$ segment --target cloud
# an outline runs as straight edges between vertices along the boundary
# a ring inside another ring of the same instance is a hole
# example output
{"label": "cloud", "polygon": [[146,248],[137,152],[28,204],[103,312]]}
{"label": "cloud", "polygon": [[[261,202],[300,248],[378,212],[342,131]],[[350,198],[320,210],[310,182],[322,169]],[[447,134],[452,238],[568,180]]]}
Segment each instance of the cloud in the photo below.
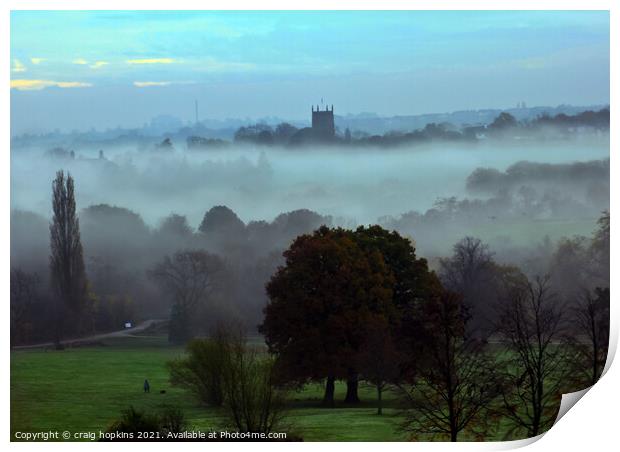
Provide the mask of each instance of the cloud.
{"label": "cloud", "polygon": [[47,60],[44,58],[32,57],[34,58],[30,58],[31,63],[35,65],[37,65]]}
{"label": "cloud", "polygon": [[13,72],[17,73],[22,72],[26,72],[26,67],[22,64],[20,60],[16,59],[14,59],[13,62],[13,66],[11,70]]}
{"label": "cloud", "polygon": [[40,90],[48,87],[71,88],[75,88],[90,87],[93,85],[89,83],[79,82],[56,81],[44,80],[18,79],[10,81],[10,88],[24,91],[31,90]]}
{"label": "cloud", "polygon": [[96,62],[89,66],[92,69],[98,69],[104,66],[110,64],[106,61],[96,61]]}
{"label": "cloud", "polygon": [[88,61],[82,58],[78,58],[74,60],[73,61],[74,64],[83,65],[87,65],[88,63]]}
{"label": "cloud", "polygon": [[61,88],[75,88],[90,87],[94,86],[90,83],[80,82],[54,82],[56,87],[57,86]]}
{"label": "cloud", "polygon": [[163,86],[167,86],[171,84],[171,82],[167,81],[162,81],[158,82],[154,81],[134,81],[133,84],[134,86],[142,88],[143,87]]}
{"label": "cloud", "polygon": [[131,59],[126,61],[127,63],[132,65],[137,64],[170,64],[175,62],[176,61],[172,58],[147,58],[143,59]]}

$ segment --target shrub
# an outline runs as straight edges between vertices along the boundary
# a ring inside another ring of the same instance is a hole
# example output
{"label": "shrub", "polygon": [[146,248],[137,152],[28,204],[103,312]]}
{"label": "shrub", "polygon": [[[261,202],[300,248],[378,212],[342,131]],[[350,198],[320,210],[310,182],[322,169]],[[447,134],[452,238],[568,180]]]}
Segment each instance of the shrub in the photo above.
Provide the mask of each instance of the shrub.
{"label": "shrub", "polygon": [[220,327],[210,339],[196,339],[189,342],[186,348],[187,352],[187,358],[179,359],[168,363],[171,384],[188,389],[194,393],[203,403],[215,406],[221,406],[223,402],[222,380],[226,358],[227,343],[230,339]]}
{"label": "shrub", "polygon": [[136,434],[140,432],[160,432],[160,421],[157,415],[148,413],[141,411],[137,411],[132,405],[127,409],[122,411],[120,419],[112,423],[107,430],[108,432],[129,433]]}
{"label": "shrub", "polygon": [[137,434],[152,433],[159,433],[160,435],[151,439],[166,439],[167,433],[180,433],[186,430],[187,425],[185,419],[184,413],[179,408],[168,405],[164,405],[159,413],[150,413],[136,410],[132,405],[128,409],[121,411],[121,418],[113,422],[107,429],[107,433],[131,434],[131,436],[119,436],[117,440],[125,440],[129,439],[136,440],[141,439]]}
{"label": "shrub", "polygon": [[204,403],[223,407],[223,411],[227,424],[241,432],[260,433],[268,433],[281,429],[286,399],[286,390],[276,386],[274,378],[274,360],[256,348],[248,346],[243,330],[239,325],[225,327],[220,325],[210,339],[199,339],[191,341],[187,347],[187,358],[174,361],[168,364],[171,375],[171,384],[189,389]]}
{"label": "shrub", "polygon": [[177,407],[169,405],[165,405],[159,416],[160,431],[166,433],[181,433],[187,429],[187,423],[183,411]]}

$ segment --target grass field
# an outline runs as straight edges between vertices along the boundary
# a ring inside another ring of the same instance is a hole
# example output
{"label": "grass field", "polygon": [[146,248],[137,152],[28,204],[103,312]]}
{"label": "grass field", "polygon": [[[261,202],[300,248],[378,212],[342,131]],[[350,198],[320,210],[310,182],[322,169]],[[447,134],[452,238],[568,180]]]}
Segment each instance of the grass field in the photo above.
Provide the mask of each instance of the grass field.
{"label": "grass field", "polygon": [[[15,432],[41,432],[48,431],[97,432],[105,429],[117,418],[122,410],[131,406],[148,411],[156,411],[166,404],[177,406],[183,410],[192,430],[220,431],[225,425],[218,409],[200,405],[195,397],[187,391],[169,386],[166,362],[183,354],[183,348],[168,346],[165,337],[144,337],[108,339],[103,345],[54,351],[36,350],[11,352],[11,435],[15,439]],[[338,383],[336,387],[336,407],[332,409],[320,407],[324,388],[320,385],[308,385],[301,390],[291,394],[291,408],[287,415],[288,433],[302,438],[306,441],[402,441],[408,438],[397,428],[400,421],[393,394],[385,393],[383,416],[376,415],[375,393],[372,388],[360,385],[361,404],[351,407],[337,402],[344,399],[346,384]],[[150,381],[151,393],[143,393],[143,382],[146,377]],[[504,439],[499,431],[495,440]]]}
{"label": "grass field", "polygon": [[[166,362],[183,354],[182,348],[169,346],[163,336],[107,340],[104,346],[88,347],[55,351],[35,350],[11,352],[11,430],[13,439],[15,432],[71,431],[82,432],[105,430],[110,423],[119,417],[120,411],[132,405],[136,408],[154,411],[166,403],[182,408],[192,428],[206,431],[223,429],[224,425],[217,409],[200,405],[193,395],[184,390],[169,386]],[[323,388],[318,385],[309,385],[301,391],[292,393],[291,410],[286,417],[292,431],[307,441],[353,440],[362,441],[385,441],[406,439],[396,430],[397,422],[388,396],[385,413],[382,417],[375,414],[374,393],[370,388],[361,387],[360,393],[363,403],[352,408],[338,405],[333,410],[320,407]],[[336,399],[342,400],[347,389],[343,383],[336,386]],[[150,382],[151,392],[145,395],[142,385],[146,377]],[[167,393],[159,394],[163,388]]]}

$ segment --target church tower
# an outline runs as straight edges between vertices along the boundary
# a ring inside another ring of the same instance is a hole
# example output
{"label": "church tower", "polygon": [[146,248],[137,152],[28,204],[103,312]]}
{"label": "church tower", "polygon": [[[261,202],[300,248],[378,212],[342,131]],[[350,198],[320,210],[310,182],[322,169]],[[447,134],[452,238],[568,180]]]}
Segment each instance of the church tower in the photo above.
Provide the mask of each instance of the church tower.
{"label": "church tower", "polygon": [[312,130],[317,138],[330,139],[335,137],[335,126],[333,110],[334,111],[332,104],[331,111],[327,105],[324,110],[321,110],[317,104],[316,111],[313,105],[312,108]]}

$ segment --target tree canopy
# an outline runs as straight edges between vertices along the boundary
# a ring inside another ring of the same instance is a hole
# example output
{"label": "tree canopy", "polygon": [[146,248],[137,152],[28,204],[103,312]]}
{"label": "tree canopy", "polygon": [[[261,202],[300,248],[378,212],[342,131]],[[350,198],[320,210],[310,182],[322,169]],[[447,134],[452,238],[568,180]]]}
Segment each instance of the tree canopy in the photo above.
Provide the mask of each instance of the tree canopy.
{"label": "tree canopy", "polygon": [[[298,237],[284,254],[286,261],[273,276],[266,287],[270,301],[265,310],[265,319],[259,330],[265,335],[270,351],[278,356],[278,368],[283,379],[300,382],[325,379],[347,379],[350,389],[355,387],[361,359],[366,353],[367,339],[379,324],[388,324],[403,350],[412,351],[420,333],[420,301],[431,298],[442,289],[434,273],[430,272],[424,259],[417,259],[410,240],[377,226],[361,227],[354,231],[322,227],[311,234]],[[349,394],[347,399],[355,400],[357,395]]]}

